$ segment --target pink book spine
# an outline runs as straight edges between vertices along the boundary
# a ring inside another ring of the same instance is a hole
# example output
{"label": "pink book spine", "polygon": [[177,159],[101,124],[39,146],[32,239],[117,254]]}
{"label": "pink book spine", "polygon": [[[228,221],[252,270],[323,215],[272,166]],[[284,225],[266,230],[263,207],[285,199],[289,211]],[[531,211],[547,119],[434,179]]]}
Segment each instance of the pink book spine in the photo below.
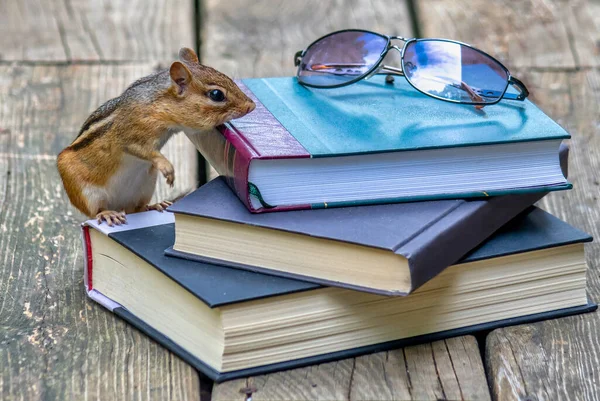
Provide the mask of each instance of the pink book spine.
{"label": "pink book spine", "polygon": [[252,205],[249,188],[248,176],[251,159],[258,157],[257,153],[249,144],[245,142],[242,136],[238,134],[232,126],[220,126],[218,130],[223,142],[222,161],[221,166],[213,165],[220,175],[224,176],[229,186],[252,213],[257,211]]}
{"label": "pink book spine", "polygon": [[248,186],[248,173],[251,160],[257,156],[256,152],[238,136],[234,129],[228,126],[221,126],[216,129],[208,132],[202,132],[186,133],[189,139],[193,142],[197,149],[216,171],[221,176],[225,177],[229,186],[250,211],[254,211],[252,207]]}
{"label": "pink book spine", "polygon": [[90,227],[86,222],[82,226],[82,237],[84,256],[84,284],[86,292],[89,298],[97,302],[109,310],[112,311],[120,305],[93,288],[93,268],[92,245],[90,237]]}
{"label": "pink book spine", "polygon": [[306,150],[279,122],[241,81],[237,81],[238,86],[256,103],[256,109],[248,115],[225,124],[210,132],[186,133],[198,150],[220,175],[226,177],[228,184],[251,213],[305,209],[309,209],[312,205],[294,205],[284,206],[270,205],[261,197],[257,187],[248,180],[251,161],[255,159],[298,158],[309,158],[310,154]]}

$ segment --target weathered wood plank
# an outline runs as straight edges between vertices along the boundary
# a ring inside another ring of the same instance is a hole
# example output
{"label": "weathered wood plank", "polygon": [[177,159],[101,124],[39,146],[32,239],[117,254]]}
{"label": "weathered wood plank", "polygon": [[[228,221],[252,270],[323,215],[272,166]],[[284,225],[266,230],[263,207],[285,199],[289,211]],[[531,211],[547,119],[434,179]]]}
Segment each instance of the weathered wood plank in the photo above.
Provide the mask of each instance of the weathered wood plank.
{"label": "weathered wood plank", "polygon": [[254,401],[279,400],[411,400],[438,399],[467,400],[486,400],[490,399],[482,363],[475,338],[470,335],[416,346],[318,365],[267,375],[238,380],[215,385],[212,396],[212,401],[231,400],[245,400],[249,394]]}
{"label": "weathered wood plank", "polygon": [[600,356],[600,341],[596,333],[600,326],[597,315],[586,315],[548,321],[532,325],[520,326],[493,331],[488,338],[486,364],[495,399],[502,400],[521,400],[525,399],[540,400],[598,400],[600,396],[599,372]]}
{"label": "weathered wood plank", "polygon": [[600,3],[596,1],[581,0],[577,2],[571,3],[564,9],[567,11],[565,23],[569,28],[570,35],[572,35],[571,45],[573,46],[573,53],[576,58],[578,66],[584,68],[600,66]]}
{"label": "weathered wood plank", "polygon": [[313,0],[300,2],[260,0],[261,1],[235,0],[231,1],[207,0],[204,7],[204,20],[202,54],[202,62],[234,77],[260,77],[294,75],[296,70],[293,61],[294,54],[322,35],[336,30],[348,28],[359,28],[368,29],[387,34],[403,34],[410,35],[411,27],[405,2],[401,1],[392,3],[381,1],[350,0],[335,2]]}
{"label": "weathered wood plank", "polygon": [[237,380],[214,386],[211,401],[242,400],[251,395],[253,400],[346,400],[349,393],[354,365],[353,358],[340,361],[297,369],[283,372]]}
{"label": "weathered wood plank", "polygon": [[497,1],[475,0],[464,1],[420,0],[416,3],[422,35],[428,37],[445,37],[470,43],[495,56],[510,68],[525,67],[534,67],[544,69],[559,69],[581,67],[598,66],[600,62],[599,54],[600,24],[600,3],[584,0],[553,0],[549,1],[535,0],[517,1],[505,0]]}
{"label": "weathered wood plank", "polygon": [[1,1],[0,6],[0,60],[30,60],[39,58],[45,60],[66,60],[65,49],[61,42],[60,32],[51,11],[50,3],[42,1]]}
{"label": "weathered wood plank", "polygon": [[477,341],[471,336],[464,336],[422,345],[356,358],[355,372],[352,381],[352,389],[349,399],[354,400],[444,399],[459,400],[489,400],[490,396],[481,359],[479,353]]}
{"label": "weathered wood plank", "polygon": [[116,1],[108,0],[97,1],[79,0],[21,0],[0,2],[0,60],[21,61],[65,62],[90,61],[137,61],[168,62],[176,57],[178,49],[182,46],[194,47],[193,23],[194,17],[193,1],[187,0],[120,0]]}
{"label": "weathered wood plank", "polygon": [[[86,298],[83,287],[83,265],[80,235],[78,225],[84,218],[70,205],[64,192],[55,166],[57,153],[72,140],[88,114],[102,102],[120,93],[131,81],[152,71],[150,63],[122,66],[0,66],[0,250],[0,400],[100,399],[105,400],[139,399],[148,400],[198,400],[200,389],[197,372],[134,329]],[[176,181],[179,190],[189,183],[185,172],[178,171]]]}

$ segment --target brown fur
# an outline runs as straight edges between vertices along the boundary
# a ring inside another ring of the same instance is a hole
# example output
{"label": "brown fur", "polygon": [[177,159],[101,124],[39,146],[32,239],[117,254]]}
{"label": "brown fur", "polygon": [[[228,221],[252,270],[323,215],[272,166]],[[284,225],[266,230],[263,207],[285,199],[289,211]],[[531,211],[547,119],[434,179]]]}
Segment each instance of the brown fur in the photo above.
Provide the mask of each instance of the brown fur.
{"label": "brown fur", "polygon": [[[183,48],[180,52],[180,62],[174,62],[169,70],[164,70],[140,79],[131,85],[118,97],[110,100],[101,106],[88,117],[76,139],[58,155],[58,170],[71,203],[84,214],[93,217],[105,210],[112,210],[114,206],[101,201],[92,205],[82,191],[89,185],[103,188],[120,169],[124,156],[128,154],[151,163],[151,167],[138,172],[152,178],[154,169],[160,171],[171,185],[174,178],[171,163],[158,151],[177,129],[183,127],[194,130],[207,130],[231,119],[240,117],[252,111],[255,105],[230,78],[212,68],[199,64],[197,56],[191,49]],[[149,200],[146,195],[124,209],[126,212],[143,210]],[[221,90],[225,95],[225,102],[215,102],[208,97],[208,92],[214,89]]]}

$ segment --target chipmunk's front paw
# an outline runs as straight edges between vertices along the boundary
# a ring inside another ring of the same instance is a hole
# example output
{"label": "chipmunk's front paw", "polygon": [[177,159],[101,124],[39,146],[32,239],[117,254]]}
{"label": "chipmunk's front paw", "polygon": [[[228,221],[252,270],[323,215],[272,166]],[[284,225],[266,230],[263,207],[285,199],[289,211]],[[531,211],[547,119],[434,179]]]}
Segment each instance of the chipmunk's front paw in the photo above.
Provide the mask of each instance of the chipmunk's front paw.
{"label": "chipmunk's front paw", "polygon": [[166,179],[167,184],[172,187],[173,186],[174,178],[174,167],[167,159],[163,158],[162,159],[158,159],[155,163],[155,167],[161,172]]}
{"label": "chipmunk's front paw", "polygon": [[96,218],[99,224],[101,224],[103,220],[111,227],[114,225],[126,224],[126,216],[124,212],[119,212],[107,210],[108,211],[104,211],[97,213]]}
{"label": "chipmunk's front paw", "polygon": [[160,212],[163,212],[167,207],[172,205],[172,202],[168,201],[162,201],[162,202],[151,205],[147,205],[146,208],[146,210],[156,210]]}

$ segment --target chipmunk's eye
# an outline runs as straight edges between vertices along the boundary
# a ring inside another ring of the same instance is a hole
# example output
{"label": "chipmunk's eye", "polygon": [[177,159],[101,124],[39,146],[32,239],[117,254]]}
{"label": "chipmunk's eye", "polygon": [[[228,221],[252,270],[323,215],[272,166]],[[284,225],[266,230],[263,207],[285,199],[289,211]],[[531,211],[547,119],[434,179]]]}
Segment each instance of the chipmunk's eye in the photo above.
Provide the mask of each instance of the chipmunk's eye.
{"label": "chipmunk's eye", "polygon": [[225,100],[225,96],[223,92],[222,91],[217,89],[212,89],[214,90],[210,90],[207,95],[212,100],[216,102],[221,102]]}

